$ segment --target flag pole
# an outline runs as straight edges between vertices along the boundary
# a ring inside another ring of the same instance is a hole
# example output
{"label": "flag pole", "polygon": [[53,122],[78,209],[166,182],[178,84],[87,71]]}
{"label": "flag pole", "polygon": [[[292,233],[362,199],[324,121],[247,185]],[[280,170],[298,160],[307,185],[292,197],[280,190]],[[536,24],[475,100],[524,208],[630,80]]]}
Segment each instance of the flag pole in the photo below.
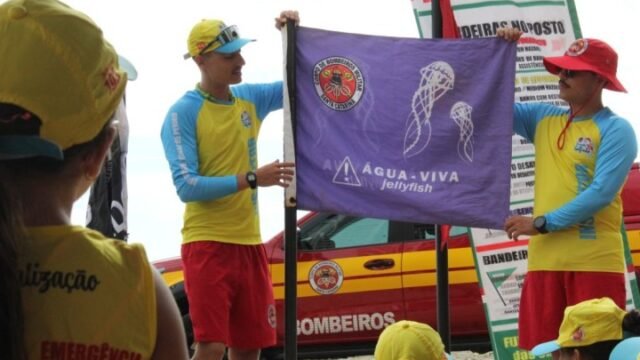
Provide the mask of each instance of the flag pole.
{"label": "flag pole", "polygon": [[[449,302],[448,254],[448,249],[447,244],[443,242],[442,226],[436,223],[435,228],[435,238],[437,285],[437,324],[438,332],[442,340],[445,347],[445,351],[450,352],[450,325]],[[432,0],[432,38],[443,38],[442,25],[443,27],[442,14],[440,0]]]}
{"label": "flag pole", "polygon": [[[285,202],[285,232],[284,236],[285,246],[285,325],[284,360],[297,360],[297,329],[296,325],[297,309],[297,210],[295,197],[291,196]],[[296,31],[294,21],[288,19],[286,27],[287,44],[286,55],[286,65],[287,87],[289,100],[292,136],[295,150],[295,140],[297,116],[296,91]]]}

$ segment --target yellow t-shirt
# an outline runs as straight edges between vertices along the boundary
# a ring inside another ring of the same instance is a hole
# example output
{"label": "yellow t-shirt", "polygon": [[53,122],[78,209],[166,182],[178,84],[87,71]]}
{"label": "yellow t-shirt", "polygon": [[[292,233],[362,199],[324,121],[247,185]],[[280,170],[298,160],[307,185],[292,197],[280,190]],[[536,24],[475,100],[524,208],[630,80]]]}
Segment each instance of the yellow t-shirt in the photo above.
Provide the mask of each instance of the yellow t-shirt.
{"label": "yellow t-shirt", "polygon": [[20,259],[19,268],[25,317],[25,341],[29,359],[79,360],[84,359],[149,359],[155,347],[156,333],[156,304],[154,284],[151,269],[142,246],[106,238],[96,231],[77,226],[49,226],[28,228],[28,238],[20,244]]}
{"label": "yellow t-shirt", "polygon": [[166,156],[171,168],[174,184],[178,194],[185,205],[183,235],[183,244],[198,241],[215,241],[243,245],[261,244],[257,189],[238,190],[236,176],[257,169],[257,140],[263,119],[272,111],[282,108],[282,81],[268,84],[243,84],[230,88],[234,98],[228,102],[216,101],[199,89],[189,91],[172,106],[168,113],[162,128],[161,136]]}
{"label": "yellow t-shirt", "polygon": [[528,270],[573,271],[624,272],[624,259],[621,233],[622,223],[622,208],[620,191],[637,152],[636,141],[633,130],[625,119],[618,117],[606,107],[591,117],[576,117],[566,130],[564,146],[561,150],[556,142],[568,122],[568,110],[541,104],[516,104],[514,130],[535,144],[536,154],[534,216],[545,215],[550,233],[533,236],[529,244]]}
{"label": "yellow t-shirt", "polygon": [[[257,162],[257,138],[261,123],[257,118],[255,105],[241,98],[236,98],[234,104],[226,105],[205,101],[202,106],[197,124],[197,133],[199,173],[205,176],[219,176],[244,173],[249,170],[255,170]],[[188,202],[185,209],[183,234],[185,243],[202,240],[214,240],[228,243],[261,244],[256,191],[247,189],[213,200]]]}

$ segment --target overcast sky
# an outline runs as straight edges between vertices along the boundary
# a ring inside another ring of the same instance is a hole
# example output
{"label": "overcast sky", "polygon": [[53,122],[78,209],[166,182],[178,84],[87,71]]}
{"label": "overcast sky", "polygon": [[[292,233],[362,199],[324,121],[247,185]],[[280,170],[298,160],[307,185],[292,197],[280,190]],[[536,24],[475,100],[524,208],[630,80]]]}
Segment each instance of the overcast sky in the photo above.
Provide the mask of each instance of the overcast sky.
{"label": "overcast sky", "polygon": [[[132,62],[138,70],[138,79],[128,84],[127,95],[130,130],[128,166],[129,214],[130,241],[144,243],[151,261],[179,255],[183,208],[175,192],[159,138],[160,128],[169,107],[186,91],[193,88],[199,80],[199,73],[194,63],[181,57],[186,51],[186,39],[192,26],[202,18],[221,18],[228,24],[238,24],[242,36],[259,40],[243,48],[242,53],[247,63],[242,74],[244,82],[262,82],[282,79],[282,49],[280,33],[273,26],[273,19],[282,9],[298,9],[303,26],[358,33],[418,38],[418,32],[410,0],[241,0],[225,1],[217,0],[143,1],[121,0],[67,0],[68,4],[88,14],[103,28],[105,35],[118,51]],[[605,91],[605,104],[631,121],[638,135],[640,129],[638,52],[636,43],[638,36],[637,19],[640,9],[637,0],[610,0],[606,2],[591,0],[575,0],[583,36],[603,39],[615,48],[620,56],[618,77],[630,93],[624,95]],[[281,188],[260,188],[259,195],[263,240],[267,240],[283,228],[283,197]],[[271,113],[265,120],[258,143],[259,163],[263,164],[282,158],[282,111]],[[74,208],[73,223],[84,224],[86,196]]]}

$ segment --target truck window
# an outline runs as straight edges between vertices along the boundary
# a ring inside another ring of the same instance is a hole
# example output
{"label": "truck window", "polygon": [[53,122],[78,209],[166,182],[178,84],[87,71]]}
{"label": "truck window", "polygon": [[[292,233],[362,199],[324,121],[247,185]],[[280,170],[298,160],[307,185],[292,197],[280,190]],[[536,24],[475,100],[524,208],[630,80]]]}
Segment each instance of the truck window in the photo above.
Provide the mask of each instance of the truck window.
{"label": "truck window", "polygon": [[384,244],[389,243],[389,221],[387,220],[368,218],[361,218],[343,215],[332,214],[325,217],[321,217],[308,226],[303,228],[301,232],[300,247],[303,250],[320,250]]}
{"label": "truck window", "polygon": [[338,230],[330,239],[335,243],[335,248],[341,248],[357,246],[361,246],[385,244],[388,242],[389,226],[388,220],[368,218],[357,219],[357,220]]}
{"label": "truck window", "polygon": [[[435,234],[434,225],[417,224],[414,231],[415,233],[415,238],[421,240],[435,240]],[[457,237],[462,235],[466,235],[468,232],[468,227],[458,226],[455,225],[450,228],[449,235],[451,237]]]}

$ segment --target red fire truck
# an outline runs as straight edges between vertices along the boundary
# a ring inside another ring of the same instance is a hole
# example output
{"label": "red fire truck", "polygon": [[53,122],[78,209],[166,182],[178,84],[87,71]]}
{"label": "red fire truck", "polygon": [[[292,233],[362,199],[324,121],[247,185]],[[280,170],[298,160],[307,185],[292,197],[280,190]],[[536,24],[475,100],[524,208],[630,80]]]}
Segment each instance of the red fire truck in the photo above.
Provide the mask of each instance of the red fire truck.
{"label": "red fire truck", "polygon": [[[410,319],[436,325],[436,276],[433,226],[325,213],[310,213],[299,220],[297,301],[298,311],[297,326],[299,353],[314,356],[352,355],[371,353],[380,332],[386,325],[402,319]],[[449,252],[450,314],[453,348],[472,348],[489,349],[488,332],[472,253],[466,228],[454,226],[450,229]],[[270,265],[273,287],[277,305],[277,321],[278,343],[276,348],[264,350],[265,357],[276,357],[282,350],[284,334],[284,240],[281,232],[265,243]],[[623,191],[624,217],[634,264],[640,269],[640,173],[638,164],[634,164]],[[174,258],[155,262],[172,291],[182,313],[190,344],[192,337],[187,298],[184,291],[181,258]]]}

